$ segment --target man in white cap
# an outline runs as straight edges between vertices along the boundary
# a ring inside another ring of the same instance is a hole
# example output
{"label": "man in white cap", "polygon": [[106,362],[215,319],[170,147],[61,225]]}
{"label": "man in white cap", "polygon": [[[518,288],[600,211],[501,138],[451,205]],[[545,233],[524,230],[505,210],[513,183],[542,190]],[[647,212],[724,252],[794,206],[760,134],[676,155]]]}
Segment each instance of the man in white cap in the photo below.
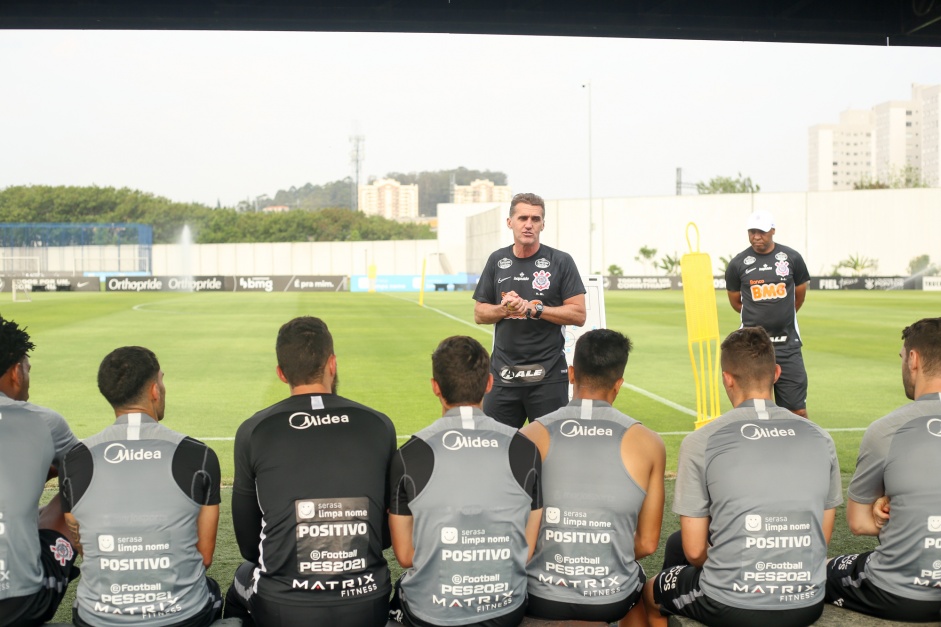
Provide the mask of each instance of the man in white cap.
{"label": "man in white cap", "polygon": [[735,256],[729,263],[725,276],[729,299],[732,307],[741,314],[742,327],[762,326],[770,336],[775,349],[776,361],[781,367],[781,375],[774,386],[776,404],[806,418],[807,412],[806,405],[808,382],[801,351],[802,342],[797,321],[797,312],[803,304],[810,277],[804,260],[797,251],[774,241],[775,223],[773,216],[768,211],[756,211],[748,217],[747,228],[750,247]]}

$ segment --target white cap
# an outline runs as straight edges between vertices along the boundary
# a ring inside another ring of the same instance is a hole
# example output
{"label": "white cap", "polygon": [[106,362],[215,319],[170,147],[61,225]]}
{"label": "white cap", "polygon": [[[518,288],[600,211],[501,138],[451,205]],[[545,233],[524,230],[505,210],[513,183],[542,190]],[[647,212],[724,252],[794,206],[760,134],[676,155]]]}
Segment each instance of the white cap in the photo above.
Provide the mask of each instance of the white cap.
{"label": "white cap", "polygon": [[775,224],[773,216],[767,211],[758,210],[750,215],[747,222],[747,230],[756,229],[765,232],[767,232],[775,228]]}

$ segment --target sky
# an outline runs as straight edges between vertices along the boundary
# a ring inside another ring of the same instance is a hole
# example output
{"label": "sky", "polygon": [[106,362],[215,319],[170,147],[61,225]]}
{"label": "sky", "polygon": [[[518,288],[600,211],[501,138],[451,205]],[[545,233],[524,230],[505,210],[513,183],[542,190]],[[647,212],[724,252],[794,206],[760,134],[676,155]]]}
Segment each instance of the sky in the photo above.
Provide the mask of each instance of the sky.
{"label": "sky", "polygon": [[881,47],[702,41],[420,34],[158,31],[0,31],[0,189],[14,185],[97,185],[138,189],[177,201],[232,206],[242,200],[308,183],[321,184],[350,176],[351,135],[366,138],[362,180],[395,172],[465,168],[504,171],[514,192],[532,191],[548,199],[674,195],[677,166],[689,183],[742,173],[769,192],[806,192],[808,127],[837,121],[840,111],[910,98],[912,83],[941,84],[941,48]]}

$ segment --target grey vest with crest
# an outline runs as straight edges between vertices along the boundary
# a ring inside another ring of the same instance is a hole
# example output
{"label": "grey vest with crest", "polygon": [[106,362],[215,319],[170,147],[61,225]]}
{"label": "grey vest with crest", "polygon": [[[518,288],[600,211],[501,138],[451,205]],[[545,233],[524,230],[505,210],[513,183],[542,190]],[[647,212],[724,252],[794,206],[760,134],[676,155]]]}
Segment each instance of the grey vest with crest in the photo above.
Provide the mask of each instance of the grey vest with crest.
{"label": "grey vest with crest", "polygon": [[528,566],[529,592],[537,597],[560,602],[589,605],[602,605],[622,601],[640,587],[639,567],[634,557],[634,537],[638,516],[646,494],[629,474],[623,464],[620,450],[622,438],[637,421],[616,410],[607,402],[587,400],[573,400],[569,405],[537,420],[550,432],[550,447],[542,465],[544,503],[543,518],[535,553]]}
{"label": "grey vest with crest", "polygon": [[197,549],[197,517],[202,507],[181,491],[172,474],[172,461],[177,447],[185,436],[164,427],[145,414],[129,414],[118,418],[115,424],[83,441],[93,456],[94,472],[88,489],[71,508],[78,522],[84,550],[84,561],[75,601],[84,621],[106,627],[139,624],[158,626],[178,623],[205,610],[209,597],[202,558]]}
{"label": "grey vest with crest", "polygon": [[402,578],[402,593],[411,612],[421,620],[438,625],[465,625],[499,617],[518,608],[525,598],[526,588],[525,564],[528,553],[525,531],[532,500],[515,479],[509,462],[509,446],[517,431],[486,416],[476,408],[460,406],[414,436],[426,442],[434,452],[434,468],[428,484],[409,504],[414,520],[413,534],[415,550],[413,566]]}

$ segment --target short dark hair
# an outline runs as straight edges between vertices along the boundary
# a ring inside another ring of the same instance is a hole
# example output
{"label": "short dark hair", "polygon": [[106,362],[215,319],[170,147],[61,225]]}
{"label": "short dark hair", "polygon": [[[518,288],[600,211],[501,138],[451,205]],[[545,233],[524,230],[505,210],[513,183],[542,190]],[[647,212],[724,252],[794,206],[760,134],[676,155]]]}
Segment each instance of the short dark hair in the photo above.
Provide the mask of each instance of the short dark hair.
{"label": "short dark hair", "polygon": [[923,318],[902,330],[903,345],[906,352],[916,350],[920,354],[922,367],[926,375],[933,376],[941,376],[941,318]]}
{"label": "short dark hair", "polygon": [[776,361],[774,347],[766,331],[761,327],[744,327],[731,333],[721,344],[721,369],[733,376],[743,387],[750,388],[768,386],[773,386]]}
{"label": "short dark hair", "polygon": [[126,346],[114,350],[105,357],[99,366],[97,381],[99,390],[113,408],[119,408],[139,399],[146,392],[146,388],[156,380],[160,369],[160,365],[155,354],[149,349],[138,346]]}
{"label": "short dark hair", "polygon": [[509,217],[513,217],[516,205],[522,203],[540,207],[542,210],[542,216],[545,217],[545,202],[541,197],[533,193],[517,193],[511,200],[509,213]]}
{"label": "short dark hair", "polygon": [[433,378],[437,383],[446,402],[451,405],[462,404],[479,404],[485,395],[490,371],[490,358],[488,352],[479,342],[468,336],[452,336],[442,341],[432,354]]}
{"label": "short dark hair", "polygon": [[281,326],[276,341],[277,362],[289,385],[294,387],[323,381],[324,371],[329,357],[334,354],[333,338],[325,322],[318,318],[310,316],[301,316],[293,319]]}
{"label": "short dark hair", "polygon": [[31,341],[25,327],[21,328],[13,321],[0,317],[0,376],[4,375],[10,368],[22,361],[35,346]]}
{"label": "short dark hair", "polygon": [[594,329],[581,336],[576,342],[573,363],[575,380],[582,386],[600,389],[609,388],[622,377],[628,360],[629,354],[633,347],[629,338],[616,331],[608,329]]}

